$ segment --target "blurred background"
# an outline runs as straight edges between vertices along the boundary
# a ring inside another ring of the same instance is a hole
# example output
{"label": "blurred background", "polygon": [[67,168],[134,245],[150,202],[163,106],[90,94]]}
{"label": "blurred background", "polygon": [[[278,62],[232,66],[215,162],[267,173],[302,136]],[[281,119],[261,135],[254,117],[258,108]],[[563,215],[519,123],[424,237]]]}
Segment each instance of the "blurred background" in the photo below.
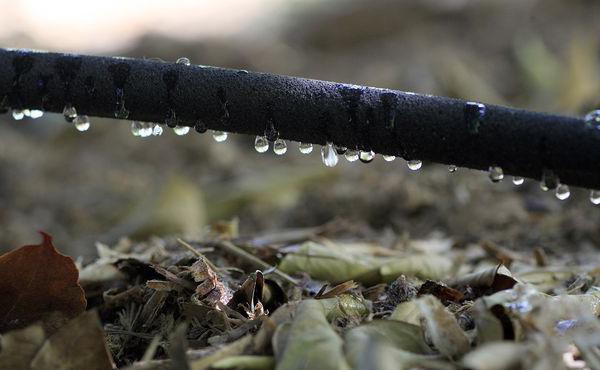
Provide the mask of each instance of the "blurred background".
{"label": "blurred background", "polygon": [[[231,135],[225,143],[216,143],[210,136],[191,133],[181,137],[168,130],[161,136],[142,139],[131,135],[129,122],[94,118],[88,132],[78,132],[59,115],[49,114],[37,120],[13,121],[9,114],[0,116],[0,251],[39,241],[36,230],[51,232],[59,249],[74,255],[93,256],[95,240],[111,244],[126,235],[137,239],[174,234],[197,237],[218,220],[238,219],[240,234],[253,234],[282,229],[315,226],[336,220],[352,235],[381,239],[448,237],[458,243],[487,239],[510,248],[542,247],[551,252],[587,251],[598,257],[600,209],[589,202],[587,190],[573,189],[569,200],[559,202],[552,192],[542,193],[537,182],[529,181],[517,188],[507,177],[501,184],[492,184],[485,173],[460,169],[451,175],[445,166],[426,163],[420,171],[409,171],[404,160],[385,162],[379,157],[369,164],[342,161],[334,168],[323,167],[317,147],[309,157],[299,154],[296,143],[290,143],[286,155],[258,154],[253,150],[253,137]],[[398,89],[581,116],[600,103],[600,2],[592,0],[328,0],[221,0],[127,0],[80,1],[0,0],[0,47],[28,48],[67,52],[153,58],[174,61],[183,55],[195,63]]]}

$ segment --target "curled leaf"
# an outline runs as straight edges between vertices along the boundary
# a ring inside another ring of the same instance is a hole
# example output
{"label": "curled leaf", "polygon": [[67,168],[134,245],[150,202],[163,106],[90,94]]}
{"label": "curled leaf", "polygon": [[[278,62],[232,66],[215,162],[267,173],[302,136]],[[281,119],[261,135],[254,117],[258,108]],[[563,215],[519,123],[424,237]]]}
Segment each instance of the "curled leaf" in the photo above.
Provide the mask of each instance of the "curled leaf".
{"label": "curled leaf", "polygon": [[449,282],[449,286],[459,290],[464,290],[468,288],[474,289],[476,297],[487,295],[512,288],[517,282],[517,281],[506,267],[502,265],[497,265],[495,267],[471,273],[453,280]]}

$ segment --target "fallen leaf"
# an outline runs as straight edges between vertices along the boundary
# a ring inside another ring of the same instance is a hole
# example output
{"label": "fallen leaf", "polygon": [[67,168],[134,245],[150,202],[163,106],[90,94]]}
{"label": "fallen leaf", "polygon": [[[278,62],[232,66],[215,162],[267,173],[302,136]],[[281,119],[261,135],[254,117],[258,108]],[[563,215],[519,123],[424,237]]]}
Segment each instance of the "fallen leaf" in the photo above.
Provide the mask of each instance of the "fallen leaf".
{"label": "fallen leaf", "polygon": [[78,271],[72,259],[59,253],[52,244],[52,239],[50,235],[42,232],[43,240],[42,244],[25,246],[0,256],[0,332],[23,327],[35,321],[42,320],[57,311],[66,317],[74,317],[85,310],[86,302],[84,291],[78,283]]}
{"label": "fallen leaf", "polygon": [[475,350],[467,354],[462,360],[463,366],[475,370],[507,370],[521,368],[520,366],[523,358],[526,354],[526,349],[522,343],[498,341],[487,344],[479,347]]}
{"label": "fallen leaf", "polygon": [[34,324],[25,328],[12,331],[0,336],[0,370],[25,369],[29,368],[32,359],[42,345],[45,339],[45,334],[42,326],[38,324]]}
{"label": "fallen leaf", "polygon": [[301,369],[342,370],[349,369],[342,350],[343,342],[328,321],[326,317],[325,309],[319,300],[305,300],[298,305],[294,319],[289,328],[288,338],[280,356],[277,357],[277,364],[276,368],[288,370]]}
{"label": "fallen leaf", "polygon": [[191,370],[205,370],[211,368],[213,364],[225,358],[226,358],[243,354],[247,347],[251,346],[252,339],[252,335],[247,335],[218,349],[213,353],[198,360],[191,362]]}
{"label": "fallen leaf", "polygon": [[489,295],[504,290],[512,288],[517,282],[517,281],[506,267],[500,264],[494,267],[474,272],[452,280],[447,285],[459,290],[464,290],[470,287],[474,292],[474,297],[467,297],[470,298],[479,297],[483,295]]}
{"label": "fallen leaf", "polygon": [[31,370],[38,370],[51,369],[60,370],[83,369],[92,370],[110,370],[114,368],[104,337],[104,333],[97,314],[95,311],[87,311],[70,321],[45,341],[31,362]]}
{"label": "fallen leaf", "polygon": [[417,294],[418,296],[430,294],[441,300],[443,304],[448,304],[452,302],[458,303],[464,300],[464,294],[454,289],[433,281],[428,280],[420,287]]}
{"label": "fallen leaf", "polygon": [[[402,322],[385,320],[375,320],[367,324],[359,326],[348,331],[345,336],[345,350],[349,363],[356,369],[396,369],[433,368],[440,369],[439,364],[431,355],[431,349],[423,340],[421,327]],[[433,365],[434,361],[438,366]]]}
{"label": "fallen leaf", "polygon": [[467,336],[462,330],[458,324],[453,314],[446,310],[440,301],[431,295],[427,295],[417,300],[417,305],[421,314],[426,332],[436,348],[441,354],[450,358],[464,354],[470,349],[470,342]]}
{"label": "fallen leaf", "polygon": [[355,280],[368,285],[377,283],[380,279],[377,269],[379,264],[378,260],[366,254],[353,254],[341,248],[334,248],[331,246],[326,246],[312,242],[306,242],[300,246],[296,252],[288,254],[284,257],[279,266],[280,270],[289,274],[304,272],[308,273],[312,278],[333,283],[341,283],[350,280]]}

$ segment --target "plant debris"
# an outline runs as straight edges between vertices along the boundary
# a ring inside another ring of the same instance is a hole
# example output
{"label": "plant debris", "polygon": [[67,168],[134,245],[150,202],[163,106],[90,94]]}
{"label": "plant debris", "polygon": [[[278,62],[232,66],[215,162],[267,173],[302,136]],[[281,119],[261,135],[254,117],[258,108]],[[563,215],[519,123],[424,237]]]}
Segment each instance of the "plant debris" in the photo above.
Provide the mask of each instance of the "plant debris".
{"label": "plant debris", "polygon": [[[0,337],[0,369],[84,368],[181,369],[478,369],[600,369],[600,265],[596,263],[565,269],[560,255],[544,255],[542,265],[538,252],[515,251],[485,242],[480,244],[440,243],[439,239],[413,241],[391,245],[337,231],[330,236],[322,228],[319,235],[295,232],[292,240],[284,237],[241,238],[222,222],[200,241],[171,238],[134,242],[125,239],[111,247],[97,244],[99,258],[80,267],[82,290],[72,260],[57,253],[46,233],[42,245],[24,247],[0,257],[0,274],[12,290],[3,287],[3,324]],[[62,319],[49,326],[46,322],[51,312],[60,312]],[[85,298],[74,293],[84,291],[89,303],[85,311]]]}

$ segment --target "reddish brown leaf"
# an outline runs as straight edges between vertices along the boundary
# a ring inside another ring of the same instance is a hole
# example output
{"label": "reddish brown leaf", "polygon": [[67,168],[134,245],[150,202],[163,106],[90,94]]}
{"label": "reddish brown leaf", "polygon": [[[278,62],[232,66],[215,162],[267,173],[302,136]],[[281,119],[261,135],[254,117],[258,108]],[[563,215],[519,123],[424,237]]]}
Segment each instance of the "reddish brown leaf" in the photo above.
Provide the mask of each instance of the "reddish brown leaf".
{"label": "reddish brown leaf", "polygon": [[42,320],[53,313],[58,312],[67,317],[74,317],[84,311],[86,306],[84,291],[78,283],[78,271],[72,259],[59,253],[52,244],[51,235],[41,232],[44,241],[39,245],[33,245],[25,246],[0,256],[0,332],[22,327],[35,321]]}

